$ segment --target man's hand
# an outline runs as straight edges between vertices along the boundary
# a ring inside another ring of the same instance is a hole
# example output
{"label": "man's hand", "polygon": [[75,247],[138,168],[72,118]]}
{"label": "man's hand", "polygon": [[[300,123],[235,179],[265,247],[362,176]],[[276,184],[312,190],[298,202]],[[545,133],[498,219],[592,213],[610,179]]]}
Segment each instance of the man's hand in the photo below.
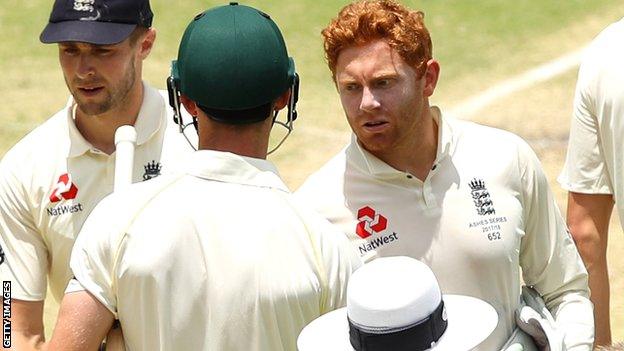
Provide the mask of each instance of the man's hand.
{"label": "man's hand", "polygon": [[595,346],[611,344],[610,317],[609,308],[610,290],[606,255],[609,223],[614,203],[612,195],[606,194],[583,194],[570,192],[568,197],[567,222],[572,235],[589,274],[590,299],[594,305],[595,335]]}
{"label": "man's hand", "polygon": [[111,328],[106,337],[106,346],[105,351],[124,351],[126,350],[124,341],[123,334],[121,327],[118,323]]}
{"label": "man's hand", "polygon": [[17,350],[44,350],[45,334],[44,336],[43,315],[44,301],[26,301],[13,299],[11,302],[11,316],[12,338],[12,349]]}
{"label": "man's hand", "polygon": [[79,351],[82,350],[97,350],[113,323],[114,317],[110,311],[92,295],[86,291],[79,291],[65,294],[60,307],[57,323],[51,340],[47,350]]}
{"label": "man's hand", "polygon": [[525,305],[518,310],[515,317],[518,327],[526,333],[530,335],[539,351],[558,351],[565,350],[565,345],[563,341],[563,335],[557,330],[553,320],[542,317],[534,308]]}

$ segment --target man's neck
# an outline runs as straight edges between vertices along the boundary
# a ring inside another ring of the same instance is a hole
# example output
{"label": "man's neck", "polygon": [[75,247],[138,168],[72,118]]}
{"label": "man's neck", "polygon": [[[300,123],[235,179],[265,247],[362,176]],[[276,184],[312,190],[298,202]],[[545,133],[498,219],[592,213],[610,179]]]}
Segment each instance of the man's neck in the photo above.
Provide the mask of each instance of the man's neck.
{"label": "man's neck", "polygon": [[267,155],[268,142],[272,123],[272,119],[268,119],[263,122],[257,124],[246,126],[232,126],[212,121],[205,115],[198,116],[199,121],[199,150],[211,150],[229,152],[243,156],[261,159],[266,159]]}
{"label": "man's neck", "polygon": [[128,94],[125,100],[120,103],[119,106],[99,115],[85,115],[77,106],[75,110],[75,119],[76,127],[84,138],[95,148],[109,155],[115,151],[114,136],[117,129],[123,125],[134,125],[137,119],[144,97],[143,85],[139,80]]}
{"label": "man's neck", "polygon": [[237,155],[242,156],[260,159],[266,159],[267,154],[266,152],[266,148],[259,147],[255,145],[246,144],[244,145],[229,142],[231,141],[230,137],[226,140],[214,140],[209,143],[199,144],[198,150],[211,150],[225,152],[229,152]]}

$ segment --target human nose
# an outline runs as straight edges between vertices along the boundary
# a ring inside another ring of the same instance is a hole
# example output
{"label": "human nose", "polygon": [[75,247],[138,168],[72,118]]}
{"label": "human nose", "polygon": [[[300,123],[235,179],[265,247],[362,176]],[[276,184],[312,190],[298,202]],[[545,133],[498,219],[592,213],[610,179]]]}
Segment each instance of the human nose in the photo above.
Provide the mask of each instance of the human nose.
{"label": "human nose", "polygon": [[95,72],[92,60],[90,56],[91,55],[81,54],[78,60],[77,74],[79,78],[86,78],[95,74]]}
{"label": "human nose", "polygon": [[380,106],[380,102],[378,98],[370,88],[366,87],[364,87],[362,91],[362,97],[360,105],[360,109],[364,111],[372,111],[376,109]]}

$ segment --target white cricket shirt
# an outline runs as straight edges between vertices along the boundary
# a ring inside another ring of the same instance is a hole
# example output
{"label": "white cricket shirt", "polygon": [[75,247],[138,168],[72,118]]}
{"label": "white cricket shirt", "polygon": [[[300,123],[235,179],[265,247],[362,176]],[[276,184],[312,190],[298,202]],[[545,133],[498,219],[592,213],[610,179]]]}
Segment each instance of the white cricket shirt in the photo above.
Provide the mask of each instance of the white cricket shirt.
{"label": "white cricket shirt", "polygon": [[558,180],[564,189],[573,192],[589,194],[613,194],[620,220],[624,221],[624,156],[622,145],[624,132],[624,18],[603,30],[588,47],[580,67],[576,89],[566,162]]}
{"label": "white cricket shirt", "polygon": [[218,151],[198,151],[193,155],[188,174],[162,177],[156,180],[134,186],[126,193],[110,195],[99,204],[85,224],[72,254],[71,267],[79,283],[117,316],[121,323],[128,350],[296,350],[296,338],[305,325],[322,314],[345,305],[346,285],[352,271],[362,263],[345,236],[321,217],[294,204],[292,196],[270,162]]}
{"label": "white cricket shirt", "polygon": [[524,141],[510,133],[464,121],[442,118],[438,107],[432,107],[432,113],[439,127],[437,156],[433,167],[424,183],[411,174],[394,169],[362,148],[355,140],[308,179],[296,193],[298,199],[310,204],[333,223],[338,224],[349,237],[354,247],[366,261],[379,257],[403,255],[421,260],[430,266],[439,281],[443,293],[473,296],[490,303],[498,312],[499,324],[493,333],[477,350],[490,351],[500,349],[515,328],[514,313],[520,302],[520,268],[527,285],[533,285],[541,293],[565,330],[568,350],[590,350],[593,339],[592,307],[588,297],[587,273],[556,205],[536,155]]}
{"label": "white cricket shirt", "polygon": [[[69,258],[74,241],[84,221],[97,202],[113,191],[115,154],[109,155],[95,149],[85,140],[76,127],[73,116],[75,104],[71,98],[68,105],[26,136],[7,152],[0,164],[0,243],[5,255],[4,262],[0,266],[0,278],[12,281],[12,297],[19,300],[37,301],[45,299],[47,281],[54,296],[59,301],[70,277]],[[193,150],[177,129],[171,118],[168,106],[165,101],[166,91],[162,93],[144,84],[144,98],[135,126],[137,133],[137,145],[135,153],[134,181],[142,181],[173,170],[183,159],[191,154]]]}

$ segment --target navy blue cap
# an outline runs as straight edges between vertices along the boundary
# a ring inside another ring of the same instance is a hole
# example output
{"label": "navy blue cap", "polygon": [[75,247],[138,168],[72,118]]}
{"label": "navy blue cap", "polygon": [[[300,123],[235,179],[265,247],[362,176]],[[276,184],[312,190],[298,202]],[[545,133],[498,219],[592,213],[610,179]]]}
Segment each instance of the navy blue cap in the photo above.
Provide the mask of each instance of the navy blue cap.
{"label": "navy blue cap", "polygon": [[126,39],[137,26],[151,27],[153,16],[148,0],[55,0],[48,24],[40,35],[40,40],[44,43],[53,43],[74,41],[102,45],[116,44]]}

